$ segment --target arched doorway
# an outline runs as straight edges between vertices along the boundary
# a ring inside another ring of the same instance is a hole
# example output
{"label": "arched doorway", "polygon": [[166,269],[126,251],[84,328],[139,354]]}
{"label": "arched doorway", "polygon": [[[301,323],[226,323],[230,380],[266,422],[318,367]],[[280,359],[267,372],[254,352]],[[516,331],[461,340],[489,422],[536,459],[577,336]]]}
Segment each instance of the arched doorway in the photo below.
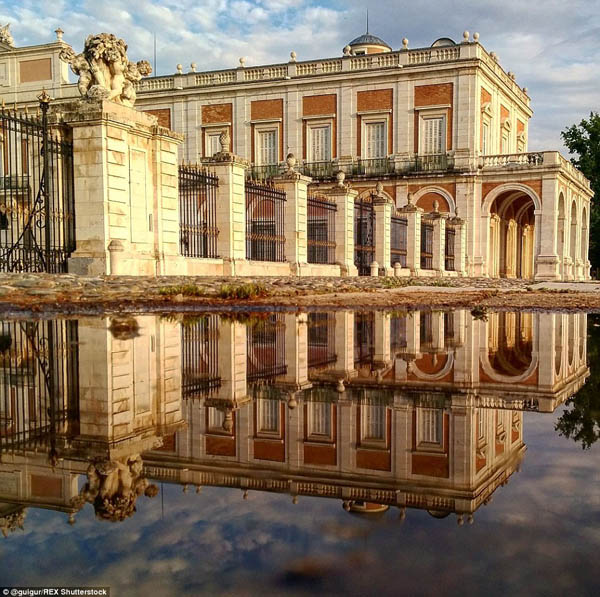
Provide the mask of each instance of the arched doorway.
{"label": "arched doorway", "polygon": [[535,205],[531,196],[519,190],[508,190],[495,195],[489,204],[490,219],[489,224],[488,257],[488,272],[491,277],[522,278],[531,279],[534,275],[535,235]]}

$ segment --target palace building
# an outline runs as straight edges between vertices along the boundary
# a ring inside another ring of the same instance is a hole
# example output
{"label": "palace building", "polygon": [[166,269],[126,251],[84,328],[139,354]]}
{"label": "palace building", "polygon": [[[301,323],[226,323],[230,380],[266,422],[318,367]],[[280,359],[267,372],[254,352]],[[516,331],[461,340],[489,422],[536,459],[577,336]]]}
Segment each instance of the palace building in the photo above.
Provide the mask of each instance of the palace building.
{"label": "palace building", "polygon": [[[297,171],[310,178],[310,191],[327,193],[342,179],[358,192],[357,204],[376,196],[386,200],[399,217],[415,209],[424,223],[438,219],[463,223],[462,255],[456,255],[458,275],[556,280],[582,280],[590,278],[588,254],[591,189],[588,180],[557,151],[528,151],[529,121],[533,114],[527,89],[517,84],[515,74],[504,70],[494,52],[487,52],[476,34],[464,33],[460,43],[444,37],[423,48],[411,49],[406,38],[398,50],[369,32],[351,41],[336,58],[302,61],[292,50],[289,62],[251,67],[241,58],[238,67],[200,73],[193,62],[187,72],[178,64],[175,74],[145,78],[138,84],[136,108],[156,116],[160,124],[184,135],[178,160],[200,164],[224,149],[251,162],[248,175],[262,180],[286,171],[286,158],[292,153]],[[0,94],[6,105],[35,107],[41,89],[45,87],[57,103],[80,97],[77,85],[69,82],[68,65],[59,59],[59,52],[68,47],[59,28],[56,41],[44,45],[19,48],[0,42]],[[427,276],[429,247],[436,242],[434,225],[421,225],[411,234],[412,221],[408,215],[408,242],[421,243],[421,262],[410,271]],[[361,238],[363,227],[355,224],[355,246],[376,240]],[[222,147],[219,139],[227,139],[230,148]]]}

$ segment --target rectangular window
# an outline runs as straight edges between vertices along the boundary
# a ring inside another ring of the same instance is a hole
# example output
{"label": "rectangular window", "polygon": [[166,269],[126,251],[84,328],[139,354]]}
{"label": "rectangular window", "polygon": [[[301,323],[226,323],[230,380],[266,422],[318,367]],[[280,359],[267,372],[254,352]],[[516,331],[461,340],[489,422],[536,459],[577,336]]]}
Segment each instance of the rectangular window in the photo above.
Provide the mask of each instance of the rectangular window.
{"label": "rectangular window", "polygon": [[489,146],[489,130],[490,128],[488,123],[484,122],[482,126],[482,152],[483,156],[488,154]]}
{"label": "rectangular window", "polygon": [[280,403],[278,400],[268,399],[258,399],[258,433],[279,433]]}
{"label": "rectangular window", "polygon": [[331,128],[328,124],[327,126],[310,127],[310,156],[309,160],[312,162],[329,161],[331,160]]}
{"label": "rectangular window", "polygon": [[418,423],[419,439],[418,444],[429,444],[440,445],[442,440],[442,417],[443,411],[439,409],[422,408],[418,410]]}
{"label": "rectangular window", "polygon": [[224,412],[214,407],[208,407],[208,432],[216,432],[221,433],[223,432]]}
{"label": "rectangular window", "polygon": [[385,441],[386,407],[382,405],[361,405],[361,438],[366,440]]}
{"label": "rectangular window", "polygon": [[387,156],[387,147],[386,122],[374,122],[365,124],[365,158],[383,158]]}
{"label": "rectangular window", "polygon": [[331,405],[326,402],[310,402],[308,406],[308,433],[309,439],[329,439],[331,436]]}
{"label": "rectangular window", "polygon": [[266,131],[260,131],[258,135],[259,152],[258,150],[259,165],[266,165],[275,164],[278,162],[277,155],[277,130],[268,130]]}
{"label": "rectangular window", "polygon": [[502,143],[501,149],[501,153],[504,154],[509,153],[509,149],[508,146],[509,144],[508,135],[503,135],[501,145]]}
{"label": "rectangular window", "polygon": [[440,154],[444,153],[444,143],[445,117],[430,117],[428,118],[423,118],[423,133],[421,145],[423,154]]}
{"label": "rectangular window", "polygon": [[211,133],[206,133],[206,153],[205,157],[211,157],[220,151],[220,139],[221,131],[217,132]]}

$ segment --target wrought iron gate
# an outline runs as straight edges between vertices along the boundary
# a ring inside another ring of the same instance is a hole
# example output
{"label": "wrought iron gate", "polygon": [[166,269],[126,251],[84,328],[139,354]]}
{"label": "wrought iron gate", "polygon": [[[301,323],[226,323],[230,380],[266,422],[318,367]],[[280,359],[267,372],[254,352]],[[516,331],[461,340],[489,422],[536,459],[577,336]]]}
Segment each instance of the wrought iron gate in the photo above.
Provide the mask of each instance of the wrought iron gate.
{"label": "wrought iron gate", "polygon": [[41,118],[4,110],[0,110],[0,271],[11,272],[67,272],[67,258],[75,248],[74,186],[72,142],[61,138],[58,132],[48,130],[47,116],[48,102],[45,96],[40,98]]}
{"label": "wrought iron gate", "polygon": [[371,197],[366,197],[361,199],[357,198],[354,204],[354,261],[360,275],[370,275],[370,266],[375,258],[375,216]]}

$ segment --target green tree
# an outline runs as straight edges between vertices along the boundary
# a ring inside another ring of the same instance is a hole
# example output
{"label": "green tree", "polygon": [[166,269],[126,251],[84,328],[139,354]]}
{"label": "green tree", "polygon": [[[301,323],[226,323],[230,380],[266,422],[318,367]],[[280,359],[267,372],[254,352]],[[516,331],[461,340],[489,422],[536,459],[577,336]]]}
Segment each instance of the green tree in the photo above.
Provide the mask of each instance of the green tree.
{"label": "green tree", "polygon": [[566,408],[554,427],[560,435],[572,439],[576,442],[581,443],[583,449],[588,449],[593,444],[600,439],[600,325],[596,316],[590,316],[590,324],[588,336],[588,361],[590,365],[590,376],[577,395],[568,399],[565,404]]}
{"label": "green tree", "polygon": [[591,112],[589,119],[582,119],[580,123],[567,128],[560,133],[564,142],[570,153],[575,156],[570,161],[591,181],[591,188],[594,195],[592,199],[590,214],[590,235],[589,258],[593,268],[600,268],[600,114],[596,112]]}

